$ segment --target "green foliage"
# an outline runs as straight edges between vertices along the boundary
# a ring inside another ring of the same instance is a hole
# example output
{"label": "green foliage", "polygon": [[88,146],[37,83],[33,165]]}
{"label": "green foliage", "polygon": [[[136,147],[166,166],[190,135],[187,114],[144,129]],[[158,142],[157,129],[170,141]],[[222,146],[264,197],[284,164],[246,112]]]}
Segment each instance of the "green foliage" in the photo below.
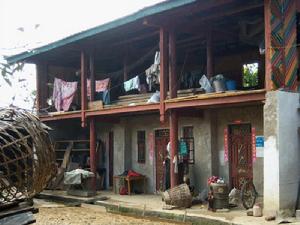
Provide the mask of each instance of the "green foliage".
{"label": "green foliage", "polygon": [[1,74],[3,78],[9,86],[12,86],[11,79],[14,73],[18,71],[22,71],[23,67],[24,67],[24,63],[18,63],[10,65],[6,63],[0,63],[0,68]]}
{"label": "green foliage", "polygon": [[258,85],[258,63],[253,63],[251,64],[244,64],[243,67],[243,87],[254,87]]}

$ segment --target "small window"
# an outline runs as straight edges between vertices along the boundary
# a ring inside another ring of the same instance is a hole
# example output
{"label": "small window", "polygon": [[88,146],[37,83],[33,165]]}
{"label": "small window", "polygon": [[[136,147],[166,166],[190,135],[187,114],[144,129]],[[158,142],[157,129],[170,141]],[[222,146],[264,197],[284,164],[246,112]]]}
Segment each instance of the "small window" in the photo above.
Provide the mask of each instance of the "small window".
{"label": "small window", "polygon": [[183,127],[183,138],[182,136],[181,140],[186,142],[188,149],[188,161],[190,164],[194,164],[195,163],[195,159],[194,142],[193,127],[191,126],[186,126],[188,127]]}
{"label": "small window", "polygon": [[244,88],[248,88],[258,86],[258,73],[259,65],[256,61],[256,63],[246,64],[243,65],[243,86]]}
{"label": "small window", "polygon": [[138,156],[138,163],[145,163],[146,150],[145,141],[145,131],[137,131],[137,140]]}

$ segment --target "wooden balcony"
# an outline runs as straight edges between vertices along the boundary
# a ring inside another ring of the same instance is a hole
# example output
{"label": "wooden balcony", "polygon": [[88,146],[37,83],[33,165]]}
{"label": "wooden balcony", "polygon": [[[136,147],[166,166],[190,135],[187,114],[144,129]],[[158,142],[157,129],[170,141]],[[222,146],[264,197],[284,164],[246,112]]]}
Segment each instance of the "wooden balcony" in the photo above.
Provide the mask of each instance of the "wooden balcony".
{"label": "wooden balcony", "polygon": [[[257,105],[263,104],[265,99],[265,89],[260,90],[238,91],[234,91],[218,93],[199,94],[190,92],[188,95],[186,90],[180,94],[178,98],[168,99],[164,101],[166,111],[172,109],[199,108],[208,108],[229,107],[234,106]],[[113,104],[104,106],[102,109],[90,109],[85,111],[85,117],[126,115],[130,114],[130,115],[142,113],[159,113],[160,105],[159,103],[147,103],[147,100],[150,95],[146,93],[144,96],[132,95],[133,96],[122,97],[117,101],[113,102]],[[65,112],[53,112],[46,115],[40,115],[40,119],[43,121],[50,121],[70,119],[81,119],[81,110],[77,111]]]}

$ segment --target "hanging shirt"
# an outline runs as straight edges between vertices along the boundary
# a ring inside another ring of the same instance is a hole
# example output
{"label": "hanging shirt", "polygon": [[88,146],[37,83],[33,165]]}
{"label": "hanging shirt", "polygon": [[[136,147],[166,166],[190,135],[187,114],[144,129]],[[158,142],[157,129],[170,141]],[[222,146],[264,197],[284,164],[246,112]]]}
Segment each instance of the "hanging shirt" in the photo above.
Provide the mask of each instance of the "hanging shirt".
{"label": "hanging shirt", "polygon": [[125,82],[124,83],[124,90],[127,92],[131,90],[136,90],[134,89],[140,90],[140,81],[138,76],[135,77]]}
{"label": "hanging shirt", "polygon": [[77,89],[77,82],[67,82],[63,80],[56,78],[54,80],[53,95],[54,105],[57,111],[68,111],[70,106],[72,102]]}
{"label": "hanging shirt", "polygon": [[188,153],[187,143],[185,141],[181,140],[179,143],[179,154],[183,156],[186,156]]}

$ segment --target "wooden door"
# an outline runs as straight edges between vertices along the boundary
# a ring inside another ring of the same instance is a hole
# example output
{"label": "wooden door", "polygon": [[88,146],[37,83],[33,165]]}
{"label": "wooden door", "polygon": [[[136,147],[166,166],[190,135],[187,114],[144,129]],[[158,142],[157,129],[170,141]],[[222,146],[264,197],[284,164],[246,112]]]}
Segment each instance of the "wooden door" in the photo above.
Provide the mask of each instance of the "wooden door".
{"label": "wooden door", "polygon": [[155,149],[156,169],[156,190],[159,191],[163,191],[164,187],[164,171],[163,162],[166,156],[167,149],[167,145],[169,141],[169,130],[167,129],[163,129],[161,130],[156,130],[155,133]]}
{"label": "wooden door", "polygon": [[114,159],[113,161],[114,153],[114,136],[113,132],[109,132],[109,186],[112,186],[113,184],[113,171]]}
{"label": "wooden door", "polygon": [[228,131],[229,131],[228,140],[229,160],[230,174],[231,186],[240,189],[243,181],[248,180],[253,180],[253,174],[252,151],[252,143],[251,124],[235,124],[233,125],[229,125]]}

